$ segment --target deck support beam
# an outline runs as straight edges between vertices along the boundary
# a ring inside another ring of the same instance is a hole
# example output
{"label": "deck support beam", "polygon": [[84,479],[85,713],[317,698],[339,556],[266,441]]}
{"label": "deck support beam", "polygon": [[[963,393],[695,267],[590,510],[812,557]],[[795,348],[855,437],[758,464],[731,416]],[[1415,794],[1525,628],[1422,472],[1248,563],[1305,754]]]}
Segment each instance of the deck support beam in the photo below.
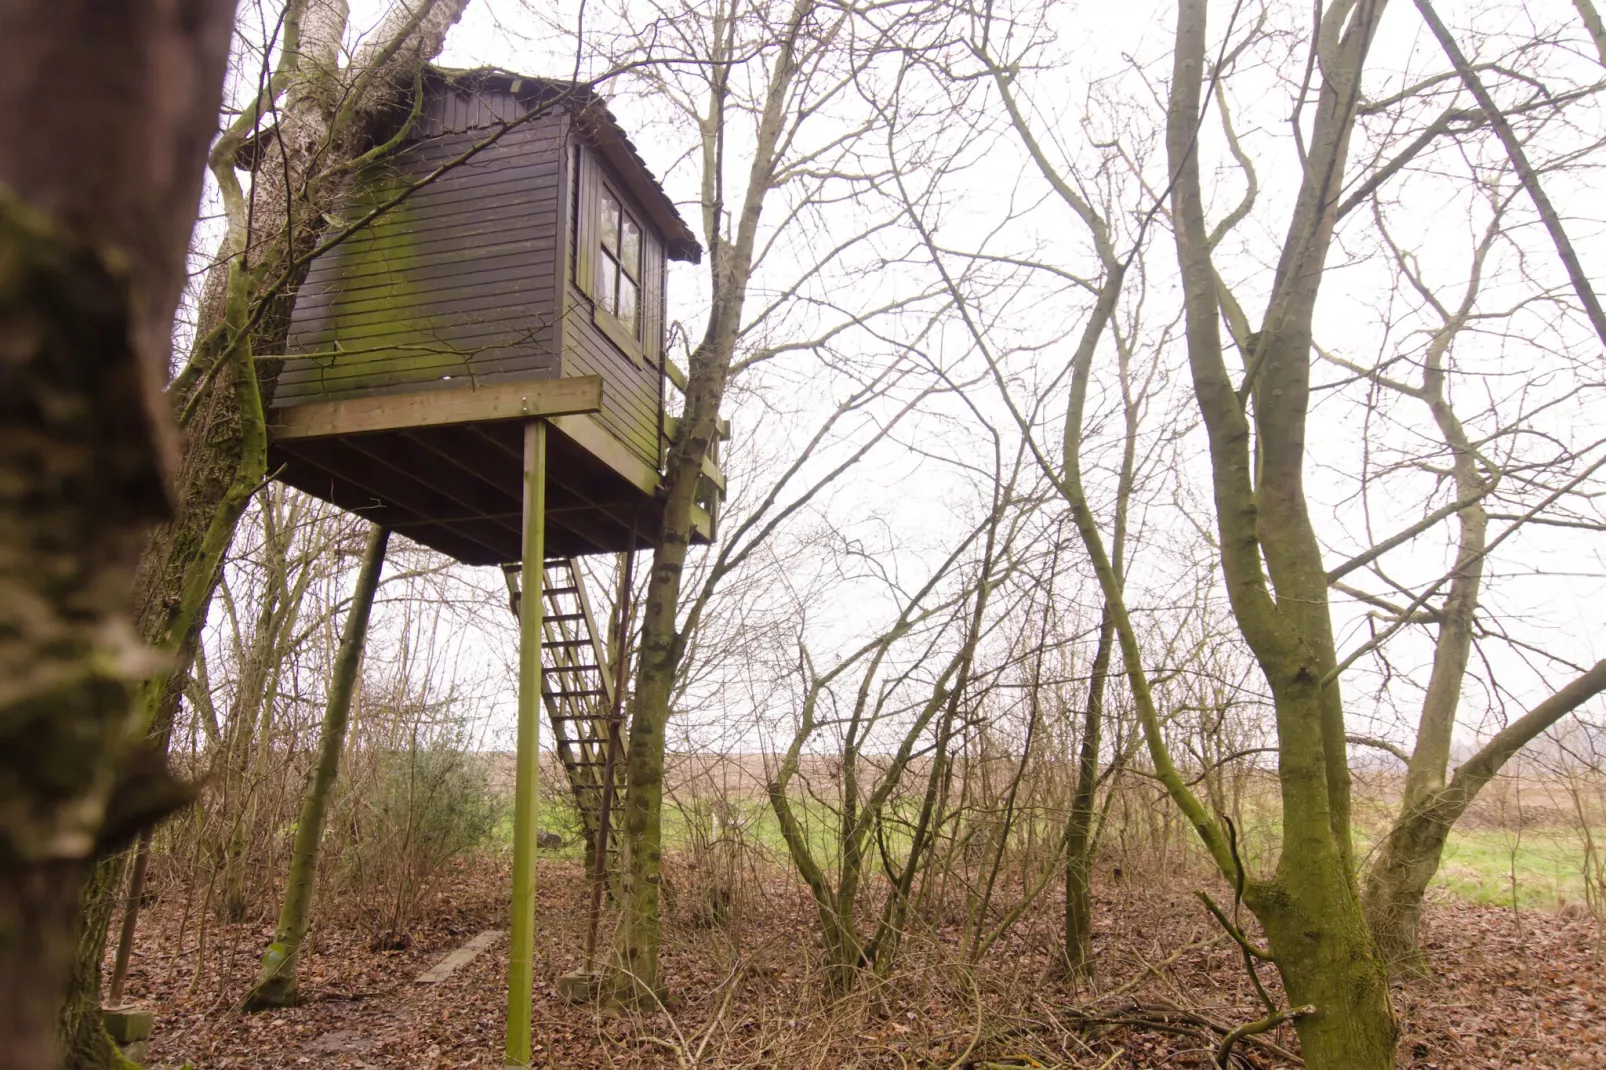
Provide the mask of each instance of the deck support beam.
{"label": "deck support beam", "polygon": [[384,394],[301,404],[272,410],[269,429],[272,440],[281,442],[390,431],[600,412],[602,407],[603,377],[593,375],[515,381],[484,386],[426,390],[400,394]]}
{"label": "deck support beam", "polygon": [[535,418],[524,425],[524,496],[521,581],[519,604],[520,637],[512,898],[505,1062],[508,1067],[529,1067],[532,1053],[532,1019],[539,758],[545,560],[544,543],[547,421]]}

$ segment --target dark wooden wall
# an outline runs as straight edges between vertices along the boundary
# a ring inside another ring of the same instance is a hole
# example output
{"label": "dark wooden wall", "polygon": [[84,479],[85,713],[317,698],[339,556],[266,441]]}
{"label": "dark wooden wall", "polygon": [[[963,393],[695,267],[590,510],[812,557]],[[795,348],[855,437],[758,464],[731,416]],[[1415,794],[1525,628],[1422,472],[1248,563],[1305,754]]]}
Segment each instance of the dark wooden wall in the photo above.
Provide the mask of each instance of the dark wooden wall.
{"label": "dark wooden wall", "polygon": [[563,326],[563,362],[566,375],[598,374],[605,378],[604,410],[599,418],[607,430],[653,468],[661,468],[663,395],[662,355],[664,342],[664,241],[640,211],[634,208],[621,182],[609,183],[642,225],[645,245],[642,313],[644,321],[643,351],[640,355],[624,353],[594,322],[594,302],[577,282],[577,274],[584,266],[577,263],[577,240],[580,232],[579,213],[588,209],[591,196],[586,184],[612,177],[605,164],[585,145],[568,152],[568,185],[571,222],[567,236],[567,310]]}
{"label": "dark wooden wall", "polygon": [[[297,299],[289,336],[289,354],[273,400],[276,408],[323,400],[559,375],[601,375],[605,379],[603,410],[595,418],[608,433],[655,470],[662,461],[665,238],[603,157],[586,144],[570,112],[560,104],[504,133],[498,141],[388,209],[370,225],[315,261]],[[397,193],[486,138],[499,123],[518,120],[534,103],[526,91],[432,83],[407,148],[362,175],[341,215],[349,222],[394,198]],[[576,285],[576,258],[583,188],[594,193],[605,180],[644,228],[643,337],[640,352],[625,352],[597,326],[588,287]]]}
{"label": "dark wooden wall", "polygon": [[[299,295],[289,334],[290,354],[275,393],[275,405],[441,386],[560,375],[561,245],[565,219],[560,200],[570,116],[555,109],[511,130],[469,162],[447,172],[380,216],[373,224],[315,261]],[[419,123],[420,140],[362,175],[343,217],[353,220],[483,139],[492,119],[519,115],[520,106],[510,93],[433,92]]]}

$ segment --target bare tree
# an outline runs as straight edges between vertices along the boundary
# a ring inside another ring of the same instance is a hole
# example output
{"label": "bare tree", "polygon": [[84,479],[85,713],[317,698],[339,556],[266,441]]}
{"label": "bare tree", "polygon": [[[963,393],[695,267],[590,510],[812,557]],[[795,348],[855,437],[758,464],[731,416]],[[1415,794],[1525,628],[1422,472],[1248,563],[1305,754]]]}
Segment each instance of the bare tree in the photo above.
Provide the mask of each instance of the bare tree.
{"label": "bare tree", "polygon": [[[1432,630],[1432,662],[1408,755],[1400,808],[1369,867],[1363,897],[1374,935],[1391,964],[1421,970],[1419,931],[1423,895],[1436,872],[1448,832],[1495,773],[1525,745],[1606,687],[1606,661],[1587,669],[1573,666],[1577,678],[1499,731],[1451,776],[1449,768],[1458,712],[1469,681],[1469,663],[1476,643],[1523,642],[1479,606],[1490,565],[1503,544],[1533,524],[1589,524],[1575,515],[1603,461],[1594,445],[1578,450],[1545,432],[1545,413],[1555,402],[1526,389],[1510,400],[1491,398],[1480,412],[1458,412],[1451,385],[1480,368],[1474,356],[1460,369],[1453,358],[1458,340],[1470,346],[1473,333],[1492,331],[1515,315],[1532,314],[1531,301],[1523,297],[1511,307],[1486,310],[1486,276],[1495,274],[1500,247],[1510,243],[1508,211],[1517,192],[1496,182],[1481,189],[1487,220],[1468,257],[1468,277],[1457,298],[1448,299],[1432,284],[1418,258],[1399,245],[1380,206],[1374,208],[1377,231],[1401,279],[1433,316],[1420,354],[1394,354],[1372,366],[1324,353],[1327,362],[1387,393],[1420,407],[1437,434],[1436,449],[1409,466],[1437,477],[1447,458],[1449,502],[1406,530],[1419,536],[1453,513],[1457,528],[1451,569],[1419,587],[1401,583],[1396,566],[1383,567],[1399,541],[1386,539],[1328,570],[1329,584],[1367,608],[1380,633],[1363,648],[1381,653],[1382,641],[1410,627]],[[1367,466],[1379,483],[1405,465],[1393,457]],[[1388,419],[1388,406],[1376,404],[1376,420]],[[1410,364],[1421,367],[1419,375],[1407,382]],[[1537,436],[1544,444],[1535,450],[1525,444]],[[1364,589],[1355,575],[1370,574]]]}
{"label": "bare tree", "polygon": [[[1312,318],[1339,202],[1364,63],[1383,5],[1343,0],[1326,8],[1311,32],[1312,78],[1319,77],[1309,136],[1301,141],[1300,184],[1260,331],[1251,333],[1212,261],[1212,249],[1254,201],[1253,171],[1245,204],[1216,231],[1208,225],[1200,178],[1201,132],[1207,92],[1238,52],[1231,24],[1214,65],[1207,58],[1206,4],[1199,0],[1180,0],[1166,119],[1167,184],[1149,193],[1131,254],[1116,254],[1105,215],[1045,166],[1046,177],[1087,228],[1101,270],[1069,367],[1069,395],[1059,464],[1037,449],[1040,462],[1067,502],[1110,613],[1155,776],[1196,831],[1218,869],[1261,923],[1271,946],[1258,947],[1220,911],[1219,918],[1242,946],[1252,972],[1255,959],[1275,963],[1291,1004],[1283,1010],[1268,1005],[1267,1023],[1295,1020],[1308,1066],[1379,1067],[1393,1065],[1393,1021],[1384,972],[1363,917],[1353,861],[1344,723],[1326,581],[1302,486]],[[1082,454],[1094,360],[1118,307],[1147,224],[1164,208],[1175,237],[1193,394],[1207,437],[1216,516],[1215,551],[1237,626],[1260,666],[1275,707],[1283,815],[1279,864],[1268,878],[1249,873],[1228,827],[1198,798],[1172,756],[1157,695],[1122,582],[1084,477]],[[1245,357],[1245,372],[1236,383],[1226,369],[1220,323],[1224,314]],[[1008,383],[979,320],[967,313],[965,322],[1006,396]],[[1014,71],[981,54],[1007,104]],[[1032,442],[1033,421],[1010,402],[1024,435]],[[926,235],[935,265],[945,271],[938,241]],[[955,279],[955,300],[967,310]]]}
{"label": "bare tree", "polygon": [[[803,687],[795,732],[767,789],[791,860],[815,901],[828,958],[827,982],[837,993],[852,989],[862,968],[889,969],[902,935],[916,878],[924,871],[945,820],[942,810],[952,769],[953,753],[964,723],[980,705],[978,651],[992,623],[989,603],[1017,566],[1012,559],[1025,514],[1016,496],[1020,457],[1013,472],[999,471],[982,520],[930,573],[922,585],[906,595],[895,591],[898,613],[890,625],[822,671],[815,666],[805,641],[799,640],[797,669]],[[832,761],[840,776],[840,798],[835,801],[834,864],[818,856],[790,793],[804,753],[826,729],[838,741]],[[903,819],[910,829],[901,864],[888,844],[895,794],[914,771],[916,759],[927,768],[925,790],[915,811]],[[887,887],[874,933],[865,937],[856,918],[860,899],[878,856]],[[859,676],[850,696],[838,696],[833,688],[852,674]],[[905,642],[916,652],[912,659],[897,656]],[[955,588],[952,575],[961,568],[969,572]],[[872,746],[884,751],[879,762],[870,757]]]}
{"label": "bare tree", "polygon": [[[812,0],[747,8],[715,0],[669,10],[628,44],[641,59],[661,61],[651,69],[652,89],[698,130],[696,161],[703,240],[709,249],[708,312],[688,359],[683,411],[675,422],[664,477],[666,503],[648,574],[628,740],[628,790],[621,818],[626,874],[616,954],[616,996],[636,1001],[658,989],[662,784],[667,720],[688,638],[680,617],[689,538],[706,458],[719,433],[720,411],[733,377],[779,352],[809,347],[809,341],[764,344],[761,329],[800,290],[864,237],[861,233],[815,256],[774,301],[746,311],[750,285],[778,247],[778,236],[865,179],[847,165],[863,130],[810,132],[823,111],[852,91],[854,23],[850,12]],[[780,222],[762,227],[761,218],[785,190]],[[727,173],[746,168],[745,183],[728,185]]]}

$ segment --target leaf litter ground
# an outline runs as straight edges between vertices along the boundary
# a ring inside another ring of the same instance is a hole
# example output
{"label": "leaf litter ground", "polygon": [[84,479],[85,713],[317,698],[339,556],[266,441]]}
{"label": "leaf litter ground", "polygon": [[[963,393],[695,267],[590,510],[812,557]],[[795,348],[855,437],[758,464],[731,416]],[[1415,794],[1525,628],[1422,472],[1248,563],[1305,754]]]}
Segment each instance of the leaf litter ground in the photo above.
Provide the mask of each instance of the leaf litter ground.
{"label": "leaf litter ground", "polygon": [[[1262,1016],[1238,953],[1203,914],[1185,877],[1105,873],[1098,900],[1098,984],[1066,982],[1053,969],[1061,903],[1045,899],[970,968],[963,966],[963,918],[907,937],[897,972],[840,998],[827,997],[814,915],[805,891],[777,872],[748,882],[726,925],[708,926],[683,902],[666,923],[663,956],[668,1005],[654,1014],[632,1015],[569,1003],[553,988],[558,975],[582,966],[588,890],[580,866],[544,859],[539,869],[535,1065],[545,1067],[941,1068],[991,1070],[1007,1067],[1209,1067],[1222,1030]],[[244,1016],[237,1009],[273,927],[269,917],[232,926],[208,921],[203,968],[198,969],[200,920],[181,889],[168,887],[143,918],[127,985],[128,997],[158,1014],[150,1066],[238,1070],[277,1068],[436,1068],[501,1066],[506,938],[438,984],[418,984],[415,978],[482,931],[506,928],[507,865],[481,857],[455,867],[401,950],[376,950],[356,931],[326,926],[314,932],[300,972],[304,1003],[286,1010]],[[1600,964],[1601,934],[1589,917],[1513,911],[1446,899],[1430,904],[1427,923],[1431,978],[1396,983],[1400,1066],[1418,1070],[1512,1067],[1606,1068],[1606,978]],[[1294,1033],[1286,1027],[1235,1051],[1235,1066],[1297,1066]],[[681,900],[693,898],[697,874],[671,869]]]}

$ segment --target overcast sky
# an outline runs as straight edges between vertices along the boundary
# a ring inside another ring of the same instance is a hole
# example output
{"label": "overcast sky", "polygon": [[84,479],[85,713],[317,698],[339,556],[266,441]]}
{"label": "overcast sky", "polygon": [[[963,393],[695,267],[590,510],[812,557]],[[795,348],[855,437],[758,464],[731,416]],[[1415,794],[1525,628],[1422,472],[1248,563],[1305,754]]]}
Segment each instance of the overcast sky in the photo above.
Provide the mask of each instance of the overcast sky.
{"label": "overcast sky", "polygon": [[[990,464],[991,445],[976,416],[1009,426],[996,391],[984,381],[971,392],[976,411],[943,398],[781,534],[777,545],[793,571],[782,586],[744,592],[774,618],[833,576],[840,584],[829,604],[811,610],[808,640],[821,657],[859,642],[888,611],[877,585],[840,553],[855,542],[901,574],[918,577],[976,515],[986,494],[975,469]],[[1158,143],[1173,5],[1058,3],[1003,44],[1028,59],[1016,88],[1058,161],[1096,186],[1110,152],[1091,143],[1117,141],[1134,153],[1151,188],[1165,181]],[[1335,562],[1450,499],[1421,474],[1394,475],[1359,495],[1358,474],[1421,452],[1434,429],[1418,401],[1376,398],[1355,386],[1316,395],[1306,468],[1312,513]],[[1541,302],[1456,342],[1453,399],[1468,421],[1486,403],[1508,416],[1548,404],[1535,426],[1578,449],[1606,435],[1599,399],[1601,349],[1580,322]],[[936,147],[966,165],[936,182],[943,208],[929,218],[943,247],[1090,270],[1089,242],[996,116],[966,137]],[[1260,194],[1254,211],[1216,251],[1220,271],[1257,323],[1299,172],[1288,112],[1307,41],[1302,31],[1251,49],[1226,84],[1236,130],[1256,165]],[[1606,652],[1598,639],[1606,597],[1600,532],[1541,527],[1512,537],[1492,560],[1484,603],[1526,643],[1587,665]],[[1431,317],[1417,294],[1387,269],[1369,209],[1347,218],[1330,258],[1316,330],[1322,347],[1362,365],[1405,353],[1394,373],[1409,378]],[[1482,136],[1428,156],[1391,186],[1382,220],[1399,246],[1414,250],[1424,278],[1455,303],[1472,246],[1487,218],[1465,176],[1499,169],[1498,147]],[[760,369],[731,400],[735,497],[746,501],[848,386],[849,377],[804,355]],[[1179,473],[1154,472],[1132,582],[1147,627],[1165,629],[1164,604],[1189,584],[1185,562],[1200,560],[1199,526],[1213,527],[1197,428],[1157,453]],[[1064,368],[1087,305],[1084,295],[1037,272],[1015,272],[976,304],[1019,386],[1018,403]],[[474,0],[440,60],[449,67],[497,66],[527,74],[569,77],[576,67],[576,42],[579,4]],[[1148,235],[1140,359],[1157,364],[1161,387],[1147,445],[1195,420],[1186,397],[1185,359],[1175,335],[1174,251],[1162,221]],[[624,78],[604,87],[642,154],[696,226],[693,131]],[[1407,728],[1431,648],[1421,629],[1394,640],[1387,688],[1375,662],[1361,662],[1345,678],[1346,703],[1359,727]],[[1522,225],[1497,253],[1479,309],[1507,309],[1566,282],[1524,199],[1509,209]],[[909,255],[881,271],[824,280],[834,306],[790,312],[779,329],[804,337],[849,307],[872,308],[936,278],[905,234],[880,245]],[[1365,80],[1369,98],[1385,96],[1445,66],[1410,4],[1390,5]],[[1595,156],[1546,177],[1593,278],[1606,272]],[[1470,17],[1492,56],[1503,42],[1573,21],[1567,0],[1525,4],[1440,5],[1463,33]],[[784,237],[758,284],[775,288],[887,201],[825,213]],[[917,342],[924,360],[980,381],[973,341],[950,315],[937,330],[921,333],[917,317],[888,321],[885,333]],[[1490,643],[1487,664],[1520,707],[1567,679],[1567,668]],[[1200,141],[1213,220],[1227,213],[1244,187],[1213,117]],[[1388,577],[1410,585],[1443,572],[1454,528],[1445,525],[1386,559]],[[1588,101],[1538,135],[1529,150],[1548,159],[1606,137],[1600,110]],[[1536,61],[1553,90],[1590,83],[1602,74],[1587,51],[1550,48]],[[702,267],[672,266],[670,315],[697,332],[706,289]],[[509,669],[503,620],[462,653],[465,677],[488,678]],[[1150,199],[1131,174],[1112,182],[1117,245],[1129,240]],[[753,684],[747,694],[720,691],[740,709],[788,722],[787,695]],[[1341,655],[1366,640],[1374,624],[1354,601],[1335,599]],[[584,18],[597,40],[652,18],[645,4],[622,14],[591,3]],[[1364,126],[1350,169],[1403,134]],[[1470,680],[1462,713],[1476,727],[1490,698]],[[1271,27],[1299,27],[1300,5],[1271,4]],[[895,351],[862,334],[853,354],[869,364]],[[505,726],[510,695],[491,686],[492,721]],[[383,4],[358,0],[352,25],[372,25]],[[1045,403],[1050,442],[1065,402],[1054,394]],[[601,72],[588,40],[579,63],[583,77]],[[1109,404],[1112,361],[1102,359],[1101,398]],[[1542,456],[1541,443],[1516,440],[1523,457]],[[827,526],[843,534],[833,550],[819,542]],[[1394,599],[1381,578],[1355,581]],[[738,179],[746,164],[735,151],[727,172]],[[1109,438],[1089,443],[1093,457],[1107,456]],[[1342,376],[1324,366],[1315,381],[1335,384]],[[835,137],[828,114],[812,136]],[[1223,24],[1232,5],[1216,3],[1211,16]],[[912,80],[909,105],[930,87]],[[1258,7],[1239,14],[1246,28]]]}

